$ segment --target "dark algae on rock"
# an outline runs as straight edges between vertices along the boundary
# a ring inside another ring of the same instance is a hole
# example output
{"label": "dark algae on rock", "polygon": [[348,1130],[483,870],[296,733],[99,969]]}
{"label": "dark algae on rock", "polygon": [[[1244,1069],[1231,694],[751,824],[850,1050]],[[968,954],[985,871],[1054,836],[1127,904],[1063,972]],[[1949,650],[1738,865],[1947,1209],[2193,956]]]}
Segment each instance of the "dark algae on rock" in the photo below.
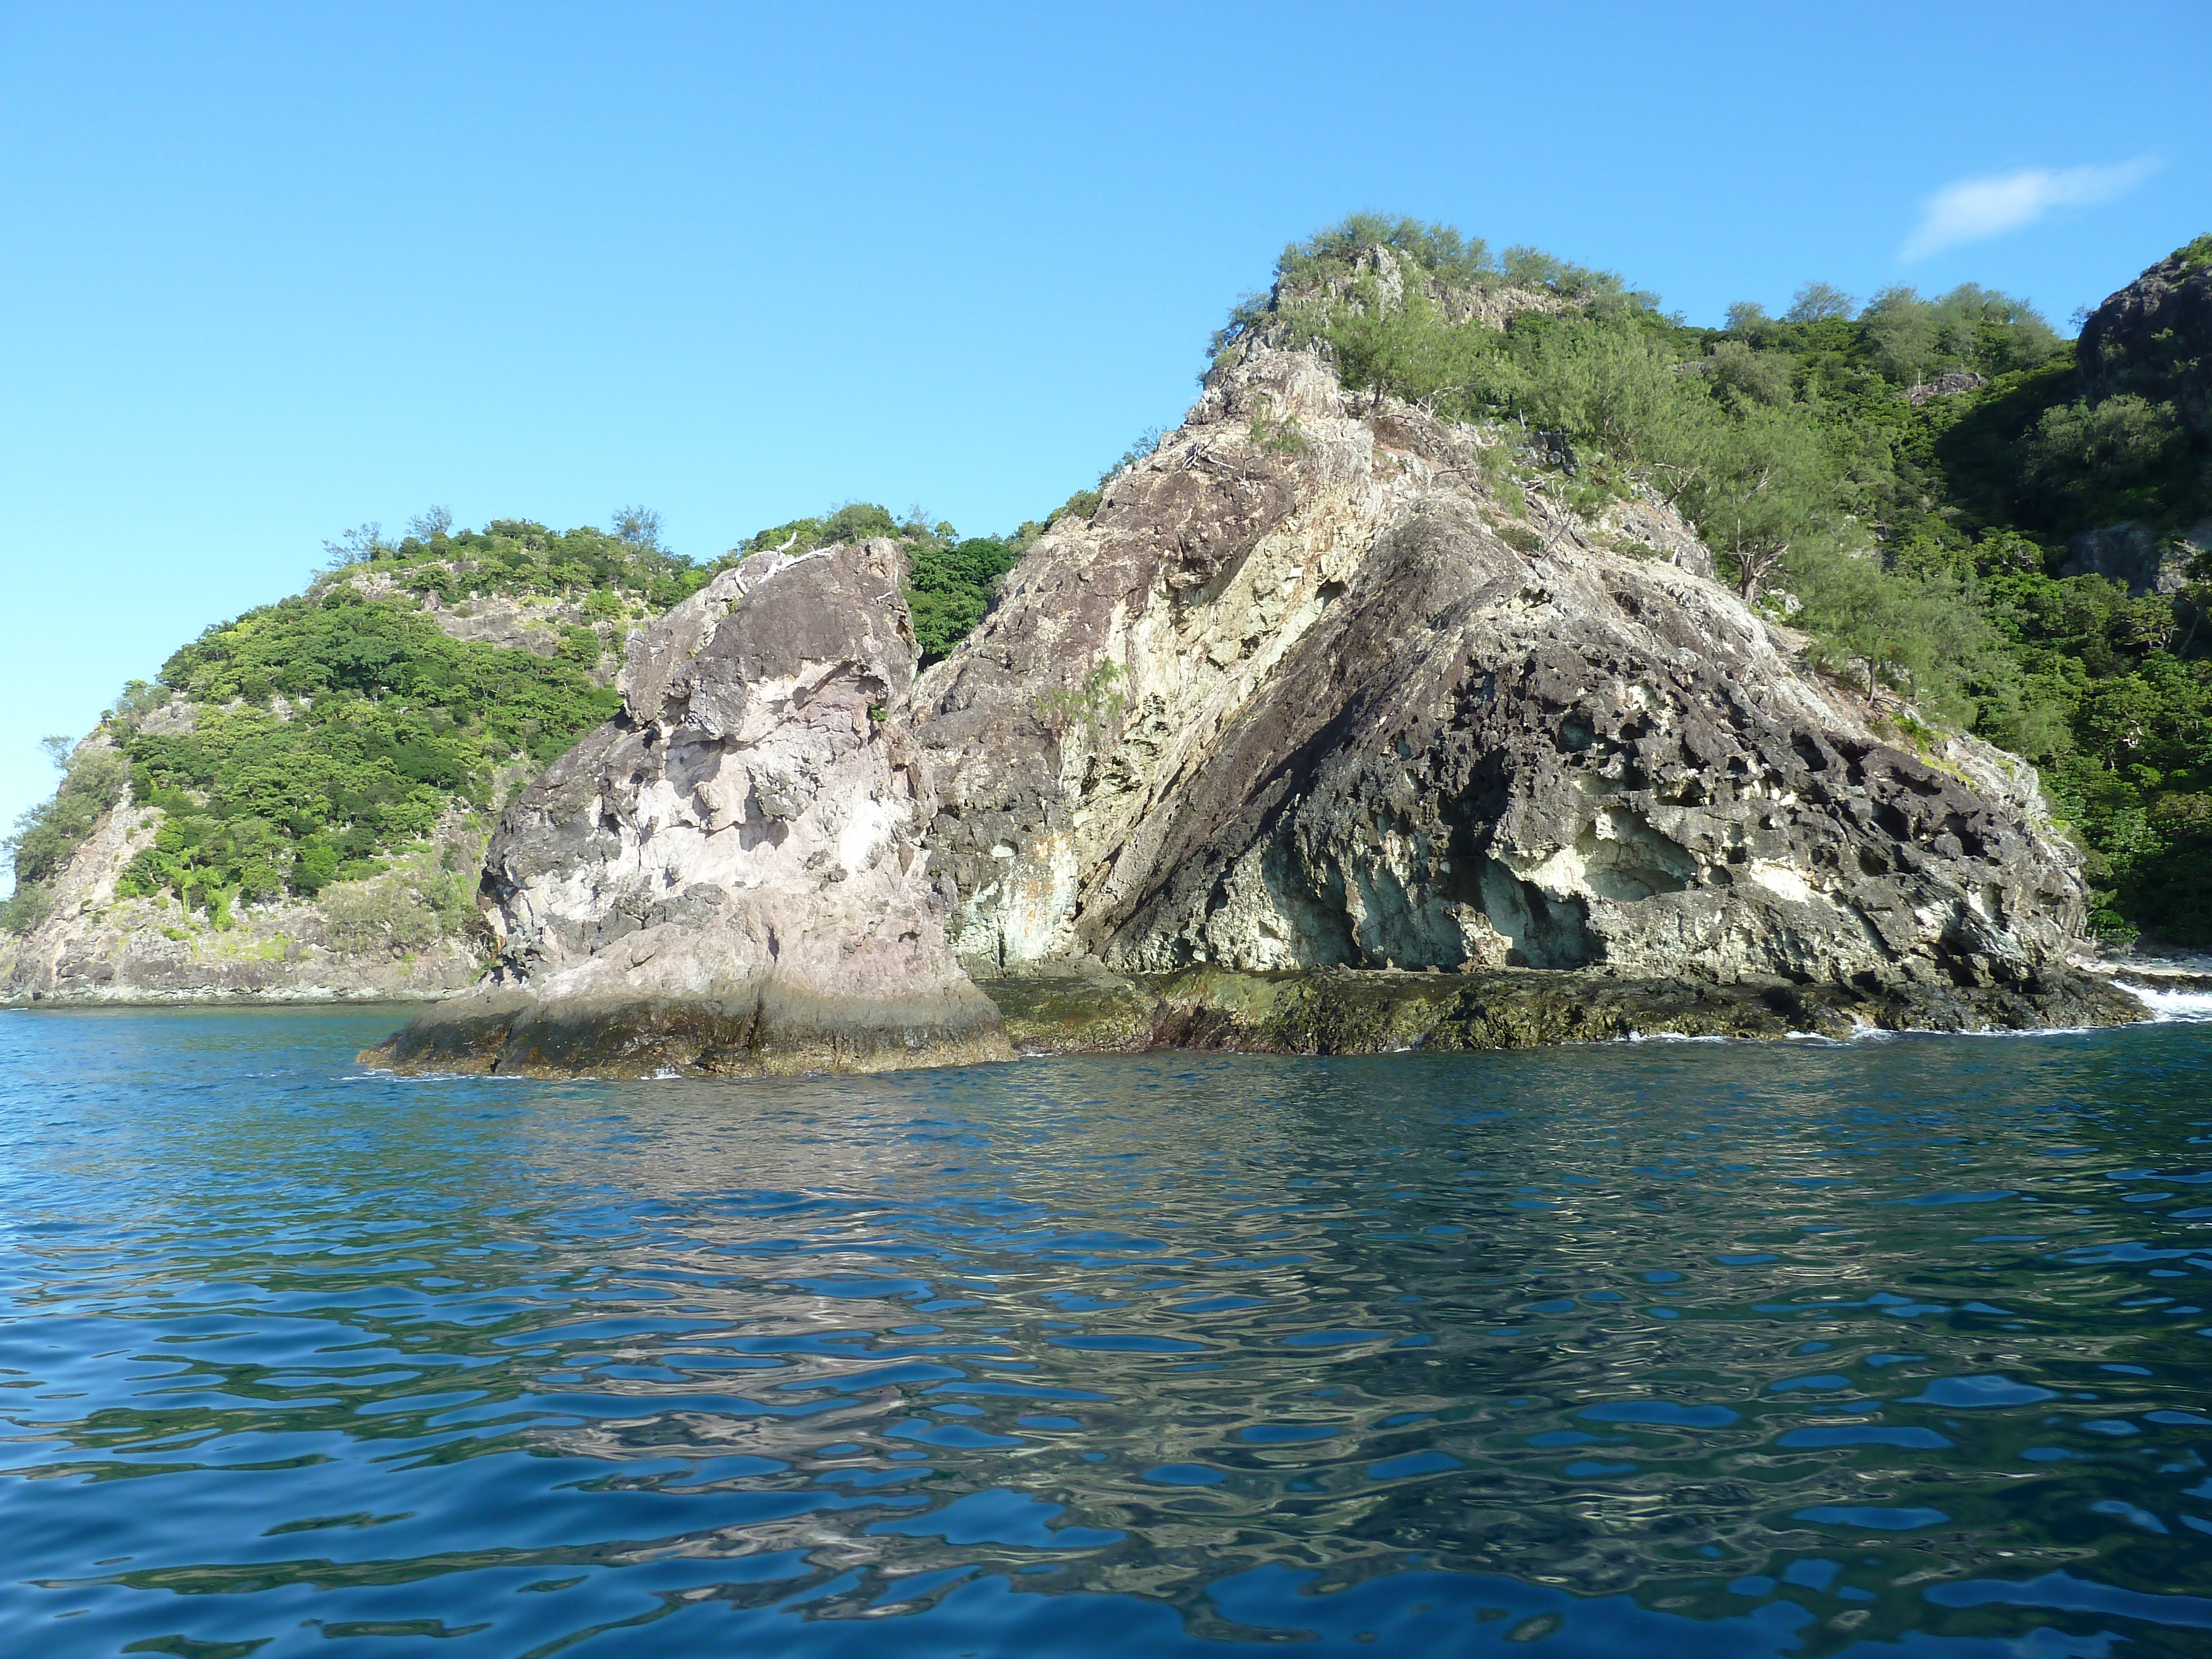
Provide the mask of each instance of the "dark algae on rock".
{"label": "dark algae on rock", "polygon": [[2131,1024],[2143,1019],[2142,1002],[2099,975],[2054,971],[2015,985],[1860,987],[1756,975],[1724,981],[1692,975],[1638,980],[1588,971],[1492,968],[1452,975],[1344,968],[1261,974],[1201,967],[1164,974],[1132,975],[1029,974],[987,981],[1015,1046],[1027,1053],[1133,1051],[1158,1047],[1257,1053],[1325,1054],[1470,1052],[1667,1036],[1770,1039],[1808,1034],[1841,1041],[1871,1030],[1971,1031]]}

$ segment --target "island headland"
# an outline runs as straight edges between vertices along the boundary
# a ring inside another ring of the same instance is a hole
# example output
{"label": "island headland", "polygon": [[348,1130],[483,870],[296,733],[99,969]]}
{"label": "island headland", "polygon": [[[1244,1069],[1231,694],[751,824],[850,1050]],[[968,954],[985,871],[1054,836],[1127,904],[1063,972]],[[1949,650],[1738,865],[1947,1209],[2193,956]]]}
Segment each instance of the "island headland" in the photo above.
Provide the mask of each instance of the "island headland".
{"label": "island headland", "polygon": [[[1638,307],[1588,272],[1455,269],[1431,242],[1316,240],[1224,332],[1189,413],[988,569],[974,616],[948,617],[939,539],[857,519],[785,526],[680,581],[644,557],[573,616],[422,582],[442,544],[343,567],[309,595],[316,606],[393,605],[463,649],[505,649],[566,673],[560,720],[537,722],[519,754],[487,741],[473,798],[438,802],[404,855],[354,874],[362,891],[399,879],[416,909],[458,908],[474,871],[466,928],[348,957],[317,891],[267,894],[258,937],[291,919],[286,950],[222,951],[146,918],[192,908],[149,850],[210,795],[160,795],[147,734],[199,729],[210,706],[174,690],[79,750],[131,756],[132,782],[59,867],[43,918],[0,950],[9,999],[56,1002],[244,995],[443,995],[362,1059],[402,1070],[629,1076],[864,1070],[1162,1045],[1328,1053],[1492,1048],[1600,1038],[2091,1025],[2144,1018],[2094,948],[2103,855],[2053,814],[2035,767],[1938,708],[1935,672],[1823,647],[1782,549],[1745,532],[1749,487],[1724,535],[1718,486],[1632,430],[1480,417],[1422,378],[1420,349]],[[2212,281],[2182,252],[2099,311],[2066,372],[2142,398],[2148,307],[2197,318]],[[2201,543],[2130,523],[2079,535],[2062,557],[2134,568],[2063,572],[2185,615]],[[2150,389],[2195,423],[2201,362]],[[1664,372],[1717,380],[1742,367],[1718,350]],[[214,720],[261,714],[247,685]],[[1883,557],[1831,535],[1830,560]]]}

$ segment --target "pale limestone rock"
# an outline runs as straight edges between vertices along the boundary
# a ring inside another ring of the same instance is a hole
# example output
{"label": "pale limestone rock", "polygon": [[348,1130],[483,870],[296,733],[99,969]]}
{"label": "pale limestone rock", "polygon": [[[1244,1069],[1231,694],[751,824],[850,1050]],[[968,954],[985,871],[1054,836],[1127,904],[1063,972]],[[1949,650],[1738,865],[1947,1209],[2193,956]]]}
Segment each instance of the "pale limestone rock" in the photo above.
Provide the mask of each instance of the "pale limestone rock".
{"label": "pale limestone rock", "polygon": [[724,572],[633,644],[622,682],[627,714],[588,736],[514,801],[488,853],[484,884],[502,954],[496,985],[421,1017],[373,1057],[416,1067],[460,1066],[509,1072],[862,1069],[1007,1056],[998,1012],[953,960],[921,841],[936,805],[927,767],[884,717],[909,690],[916,653],[901,591],[906,571],[897,544],[884,539],[799,556],[763,555]]}

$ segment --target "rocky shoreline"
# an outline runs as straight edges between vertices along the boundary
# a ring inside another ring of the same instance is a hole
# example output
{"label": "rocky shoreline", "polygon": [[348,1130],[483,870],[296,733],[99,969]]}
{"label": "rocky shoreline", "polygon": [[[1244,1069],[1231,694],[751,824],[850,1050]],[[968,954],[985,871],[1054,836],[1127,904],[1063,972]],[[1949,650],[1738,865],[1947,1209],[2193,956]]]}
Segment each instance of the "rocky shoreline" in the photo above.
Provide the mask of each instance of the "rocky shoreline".
{"label": "rocky shoreline", "polygon": [[920,1019],[896,1031],[871,1018],[819,1008],[805,1026],[742,1005],[671,1000],[545,1009],[523,992],[488,992],[439,1004],[358,1057],[363,1063],[409,1073],[727,1077],[973,1063],[1022,1056],[1186,1050],[1289,1054],[1465,1053],[1660,1036],[1774,1040],[1809,1036],[1842,1041],[1870,1030],[1958,1032],[2065,1029],[2138,1024],[2150,1018],[2144,1002],[2100,975],[2059,969],[2003,986],[1892,985],[1869,988],[1771,978],[1724,983],[1687,976],[1629,980],[1600,973],[1504,968],[1462,975],[1340,968],[1267,974],[1203,968],[1129,976],[1092,966],[995,979],[982,988],[1003,1018],[1003,1033]]}

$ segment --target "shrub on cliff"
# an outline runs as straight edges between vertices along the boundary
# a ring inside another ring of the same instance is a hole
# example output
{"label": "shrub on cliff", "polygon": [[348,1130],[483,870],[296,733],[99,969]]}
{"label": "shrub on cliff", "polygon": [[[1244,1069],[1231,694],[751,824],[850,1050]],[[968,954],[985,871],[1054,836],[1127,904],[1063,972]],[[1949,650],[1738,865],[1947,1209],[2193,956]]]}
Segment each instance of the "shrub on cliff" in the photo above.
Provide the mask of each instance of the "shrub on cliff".
{"label": "shrub on cliff", "polygon": [[999,580],[1019,560],[1019,551],[999,537],[970,538],[951,544],[933,544],[910,548],[911,574],[908,595],[915,634],[925,665],[945,657],[981,621]]}
{"label": "shrub on cliff", "polygon": [[88,744],[72,749],[66,738],[48,738],[43,744],[64,774],[55,795],[23,813],[0,846],[12,861],[15,880],[13,896],[0,903],[0,930],[19,933],[33,929],[47,913],[51,884],[102,817],[123,799],[126,778],[125,761],[111,746]]}

